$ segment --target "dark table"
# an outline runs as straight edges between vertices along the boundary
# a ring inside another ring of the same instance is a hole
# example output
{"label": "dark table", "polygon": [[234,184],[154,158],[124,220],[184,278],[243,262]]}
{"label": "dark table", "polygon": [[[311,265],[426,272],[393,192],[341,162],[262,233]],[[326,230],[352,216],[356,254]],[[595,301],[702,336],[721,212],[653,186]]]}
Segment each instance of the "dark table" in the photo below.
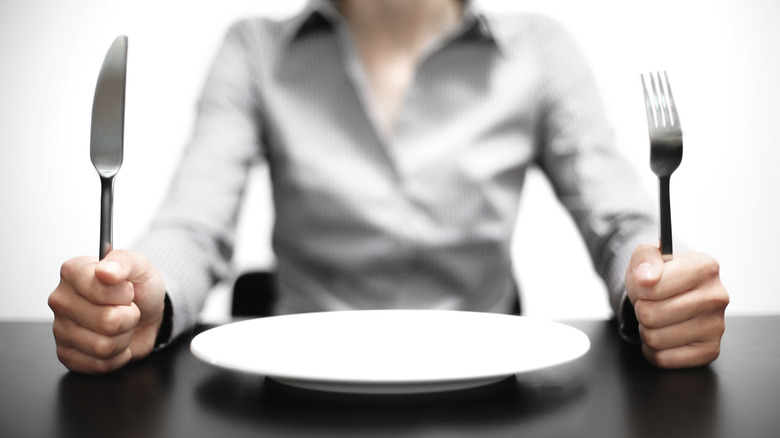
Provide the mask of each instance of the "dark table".
{"label": "dark table", "polygon": [[780,437],[780,316],[728,318],[721,357],[711,366],[692,370],[662,371],[647,365],[637,348],[620,341],[612,321],[575,321],[567,322],[587,333],[593,343],[590,352],[574,362],[525,374],[481,388],[436,394],[379,396],[336,394],[292,388],[258,376],[217,369],[196,359],[189,351],[189,336],[180,339],[169,348],[107,376],[87,376],[67,372],[56,357],[49,323],[0,322],[0,437],[200,437],[219,438],[250,436],[396,436],[627,437]]}

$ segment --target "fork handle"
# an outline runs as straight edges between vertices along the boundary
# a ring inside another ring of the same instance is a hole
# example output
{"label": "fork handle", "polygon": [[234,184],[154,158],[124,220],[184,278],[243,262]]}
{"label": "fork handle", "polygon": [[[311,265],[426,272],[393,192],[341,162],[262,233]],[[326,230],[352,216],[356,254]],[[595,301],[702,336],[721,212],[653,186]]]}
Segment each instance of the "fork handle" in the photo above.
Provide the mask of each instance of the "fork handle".
{"label": "fork handle", "polygon": [[659,190],[660,212],[660,228],[659,232],[660,248],[664,261],[672,260],[673,251],[671,215],[670,208],[670,192],[669,188],[670,180],[669,176],[659,177]]}

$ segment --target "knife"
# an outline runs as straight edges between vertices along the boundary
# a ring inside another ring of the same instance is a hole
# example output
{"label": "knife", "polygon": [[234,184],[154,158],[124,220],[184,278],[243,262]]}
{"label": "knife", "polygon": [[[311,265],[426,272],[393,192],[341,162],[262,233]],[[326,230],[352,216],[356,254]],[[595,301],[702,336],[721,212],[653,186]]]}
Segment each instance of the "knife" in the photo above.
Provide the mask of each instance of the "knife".
{"label": "knife", "polygon": [[101,206],[99,258],[103,259],[113,246],[112,226],[114,178],[121,166],[123,158],[124,123],[127,55],[128,38],[120,35],[114,41],[106,55],[97,80],[92,109],[90,156],[101,182]]}

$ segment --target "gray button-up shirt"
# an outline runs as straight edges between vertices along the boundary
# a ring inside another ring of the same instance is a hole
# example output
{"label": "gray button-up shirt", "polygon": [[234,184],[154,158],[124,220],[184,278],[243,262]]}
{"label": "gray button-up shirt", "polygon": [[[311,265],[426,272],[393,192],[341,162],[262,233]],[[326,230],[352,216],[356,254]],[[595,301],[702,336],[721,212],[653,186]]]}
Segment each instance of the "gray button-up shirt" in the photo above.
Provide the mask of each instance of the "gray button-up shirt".
{"label": "gray button-up shirt", "polygon": [[209,287],[228,274],[236,217],[250,165],[260,157],[270,165],[275,211],[273,246],[278,261],[278,313],[371,308],[431,308],[507,312],[515,298],[510,247],[525,171],[532,163],[541,166],[581,231],[599,274],[605,279],[616,311],[624,297],[623,274],[635,244],[656,239],[656,223],[627,163],[618,158],[590,70],[570,38],[553,21],[533,15],[485,16],[468,3],[458,30],[432,43],[419,61],[392,136],[383,131],[348,29],[330,1],[312,1],[301,14],[280,23],[256,18],[237,23],[229,31],[208,78],[199,107],[196,128],[168,198],[140,246],[165,277],[174,312],[174,336],[193,324]]}

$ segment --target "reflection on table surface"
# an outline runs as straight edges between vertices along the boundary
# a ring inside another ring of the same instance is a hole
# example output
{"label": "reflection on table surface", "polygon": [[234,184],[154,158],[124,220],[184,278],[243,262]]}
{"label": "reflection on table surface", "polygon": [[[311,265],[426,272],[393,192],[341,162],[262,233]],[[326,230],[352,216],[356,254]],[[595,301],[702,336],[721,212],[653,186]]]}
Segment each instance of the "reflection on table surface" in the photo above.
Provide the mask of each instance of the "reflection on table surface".
{"label": "reflection on table surface", "polygon": [[266,378],[215,368],[191,356],[188,336],[152,356],[108,376],[87,376],[67,372],[56,360],[50,325],[43,323],[0,323],[0,429],[15,437],[34,436],[80,437],[93,436],[131,437],[308,436],[536,436],[652,437],[667,436],[704,437],[771,436],[780,426],[777,408],[780,404],[780,378],[774,362],[780,357],[780,348],[773,338],[780,330],[780,316],[729,318],[721,358],[708,368],[668,371],[655,369],[644,361],[637,347],[620,341],[610,321],[569,321],[591,338],[591,351],[574,362],[523,374],[480,388],[452,392],[406,395],[366,395],[327,393],[289,387]]}

